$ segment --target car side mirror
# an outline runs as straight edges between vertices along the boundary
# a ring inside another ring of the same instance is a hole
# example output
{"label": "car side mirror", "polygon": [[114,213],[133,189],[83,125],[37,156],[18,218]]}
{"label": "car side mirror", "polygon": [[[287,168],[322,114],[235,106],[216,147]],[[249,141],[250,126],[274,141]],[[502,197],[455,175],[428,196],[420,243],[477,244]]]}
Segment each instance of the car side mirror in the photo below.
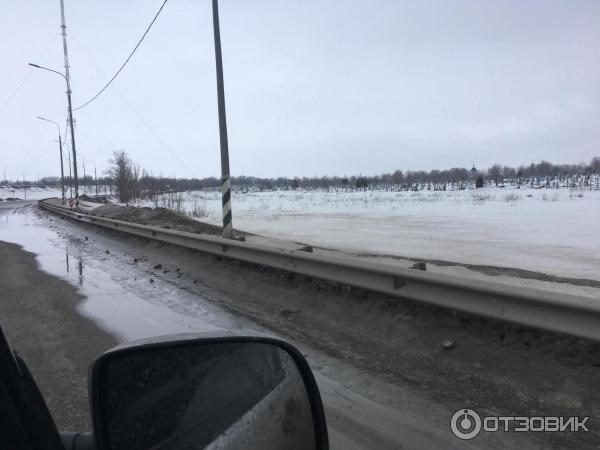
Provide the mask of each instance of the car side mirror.
{"label": "car side mirror", "polygon": [[285,342],[271,338],[205,335],[204,334],[170,336],[140,341],[120,346],[102,355],[92,367],[90,382],[92,417],[97,449],[219,449],[255,448],[260,449],[328,449],[327,429],[320,395],[310,368],[299,351]]}

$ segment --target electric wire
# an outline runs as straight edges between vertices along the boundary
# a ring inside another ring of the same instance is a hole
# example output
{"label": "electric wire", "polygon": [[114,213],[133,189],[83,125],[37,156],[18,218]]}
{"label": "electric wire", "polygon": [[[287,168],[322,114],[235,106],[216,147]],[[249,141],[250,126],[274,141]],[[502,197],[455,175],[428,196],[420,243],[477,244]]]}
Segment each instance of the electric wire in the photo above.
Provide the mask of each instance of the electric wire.
{"label": "electric wire", "polygon": [[[120,99],[127,107],[141,124],[147,129],[158,142],[185,171],[194,177],[195,175],[189,168],[176,154],[174,151],[157,133],[144,119],[138,111],[132,106],[118,89],[113,84],[111,87]],[[77,38],[71,33],[71,38],[77,47],[86,57],[94,67],[101,75],[105,76],[103,71],[87,51],[85,51]]]}
{"label": "electric wire", "polygon": [[158,11],[142,36],[135,47],[115,74],[101,90],[89,100],[85,103],[73,109],[75,111],[83,108],[88,105],[101,95],[116,78],[124,68],[130,60],[143,41],[160,14],[166,4],[168,0],[164,0],[164,1]]}

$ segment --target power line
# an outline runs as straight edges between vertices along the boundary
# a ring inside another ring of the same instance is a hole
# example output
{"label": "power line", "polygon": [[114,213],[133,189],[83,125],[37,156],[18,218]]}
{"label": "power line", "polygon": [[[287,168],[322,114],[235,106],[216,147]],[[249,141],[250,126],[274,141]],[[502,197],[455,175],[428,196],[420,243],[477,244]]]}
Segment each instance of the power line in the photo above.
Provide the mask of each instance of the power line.
{"label": "power line", "polygon": [[135,116],[136,116],[138,120],[154,137],[171,155],[181,166],[183,168],[192,176],[194,175],[187,165],[180,159],[172,149],[155,131],[143,118],[139,113],[123,96],[113,85],[113,88],[117,93],[121,99]]}
{"label": "power line", "polygon": [[[182,168],[186,171],[194,178],[194,175],[187,165],[179,158],[175,152],[157,133],[144,119],[138,111],[132,106],[118,89],[113,84],[111,87],[123,103],[124,103],[137,119],[150,133],[162,147],[166,149],[168,153],[172,156],[175,161],[180,164]],[[71,33],[71,39],[79,49],[88,59],[92,65],[101,75],[105,75],[103,71],[87,51],[83,48],[81,44],[73,33]]]}
{"label": "power line", "polygon": [[101,90],[93,97],[88,101],[82,105],[73,109],[75,111],[81,109],[89,104],[102,94],[111,83],[112,83],[127,64],[143,41],[148,33],[160,14],[166,4],[168,0],[164,0],[164,1],[158,11],[142,36],[133,50],[115,74]]}

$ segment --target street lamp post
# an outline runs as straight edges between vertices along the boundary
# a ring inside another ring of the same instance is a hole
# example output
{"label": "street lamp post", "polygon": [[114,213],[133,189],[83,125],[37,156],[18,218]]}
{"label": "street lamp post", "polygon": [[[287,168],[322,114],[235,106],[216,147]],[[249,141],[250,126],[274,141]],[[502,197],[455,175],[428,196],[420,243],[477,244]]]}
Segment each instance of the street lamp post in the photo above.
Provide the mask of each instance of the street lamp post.
{"label": "street lamp post", "polygon": [[70,83],[68,78],[60,72],[55,70],[32,63],[27,63],[32,67],[45,70],[59,75],[64,78],[67,88],[68,109],[69,119],[69,124],[71,132],[71,147],[73,155],[73,170],[75,185],[75,191],[76,197],[78,194],[78,181],[76,159],[76,152],[74,132],[73,119],[72,109],[71,94]]}
{"label": "street lamp post", "polygon": [[221,181],[222,195],[223,223],[223,236],[229,238],[233,238],[230,177],[228,145],[225,104],[223,73],[218,8],[218,0],[212,0],[213,21],[215,50],[217,85],[219,126],[220,134],[221,163],[222,177]]}
{"label": "street lamp post", "polygon": [[85,163],[85,159],[82,160],[82,161],[84,177],[83,181],[83,185],[84,195],[88,194],[87,193],[87,189],[86,188],[87,184],[86,177]]}
{"label": "street lamp post", "polygon": [[27,186],[25,182],[25,174],[30,172],[23,172],[22,175],[22,187],[24,191],[24,198],[26,201],[27,197]]}
{"label": "street lamp post", "polygon": [[69,166],[69,182],[70,196],[71,200],[73,197],[72,182],[71,165],[71,161],[70,154],[71,153],[67,152],[68,156]]}
{"label": "street lamp post", "polygon": [[88,160],[88,163],[91,163],[94,167],[94,173],[95,191],[95,195],[98,196],[98,188],[97,171],[97,167],[95,162],[90,160]]}
{"label": "street lamp post", "polygon": [[[87,159],[84,157],[83,161],[85,162],[87,160],[87,162],[92,164],[94,167],[94,180],[92,180],[95,184],[95,195],[98,196],[98,188],[97,171],[97,167],[95,162],[91,160]],[[80,153],[79,154],[80,156],[84,156]],[[84,178],[85,180],[85,175]]]}
{"label": "street lamp post", "polygon": [[64,172],[63,164],[62,143],[62,138],[59,124],[56,122],[39,116],[36,118],[47,122],[54,123],[57,127],[59,138],[58,142],[59,142],[60,161],[61,173],[61,182],[62,198],[62,202],[65,203],[65,195]]}

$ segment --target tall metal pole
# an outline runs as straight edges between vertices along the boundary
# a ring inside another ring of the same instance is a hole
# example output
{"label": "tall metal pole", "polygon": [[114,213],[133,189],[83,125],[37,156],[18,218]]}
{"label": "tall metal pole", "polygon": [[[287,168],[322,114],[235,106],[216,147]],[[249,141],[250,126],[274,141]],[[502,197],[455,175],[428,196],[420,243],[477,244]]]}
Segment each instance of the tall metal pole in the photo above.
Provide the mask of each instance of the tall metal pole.
{"label": "tall metal pole", "polygon": [[71,144],[73,156],[73,168],[75,180],[75,194],[78,195],[78,181],[77,170],[76,151],[74,131],[72,108],[69,67],[67,47],[65,18],[64,9],[64,0],[60,0],[61,14],[61,23],[64,55],[65,73],[65,77],[67,85],[68,109],[70,129],[71,131]]}
{"label": "tall metal pole", "polygon": [[59,149],[60,155],[61,175],[61,183],[62,197],[62,201],[64,204],[66,197],[65,191],[64,176],[63,160],[62,141],[60,130],[59,132]]}
{"label": "tall metal pole", "polygon": [[69,184],[70,194],[70,198],[73,198],[72,185],[72,181],[71,166],[71,162],[70,153],[66,153],[68,154],[69,168]]}
{"label": "tall metal pole", "polygon": [[65,194],[64,171],[63,162],[62,139],[60,126],[57,122],[38,116],[37,118],[44,121],[52,123],[57,126],[58,136],[59,134],[59,141],[58,139],[59,145],[60,158],[61,176],[61,182],[62,198],[63,204],[65,201]]}
{"label": "tall metal pole", "polygon": [[218,0],[212,0],[214,37],[216,66],[219,122],[220,138],[222,182],[223,235],[225,237],[233,237],[230,178],[228,143],[225,104],[224,86],[219,22],[218,9]]}

